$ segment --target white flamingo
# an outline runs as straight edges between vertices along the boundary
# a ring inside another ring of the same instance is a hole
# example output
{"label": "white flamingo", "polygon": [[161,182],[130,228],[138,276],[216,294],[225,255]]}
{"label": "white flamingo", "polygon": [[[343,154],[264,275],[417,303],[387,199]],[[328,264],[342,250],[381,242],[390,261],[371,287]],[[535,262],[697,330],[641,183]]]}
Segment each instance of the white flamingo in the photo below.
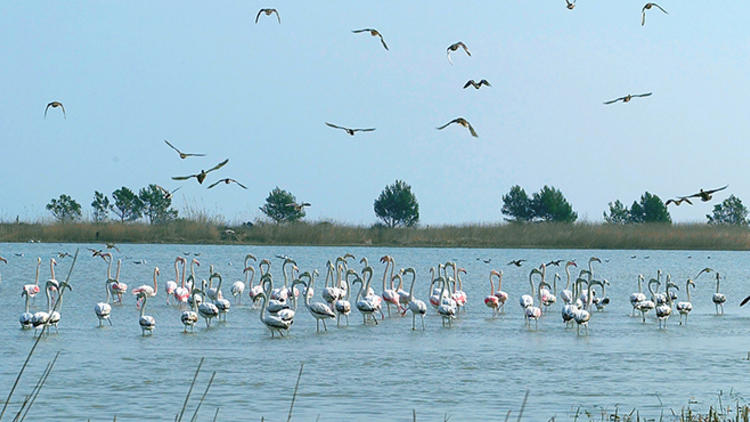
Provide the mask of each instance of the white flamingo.
{"label": "white flamingo", "polygon": [[610,298],[606,296],[606,286],[610,284],[608,280],[602,278],[601,284],[597,284],[601,287],[602,292],[601,297],[597,296],[595,290],[592,290],[592,302],[595,306],[598,312],[600,312],[604,310],[606,306],[610,303]]}
{"label": "white flamingo", "polygon": [[[498,311],[500,313],[504,313],[504,308],[505,304],[509,297],[508,293],[502,291],[502,280],[503,274],[502,270],[498,271],[495,271],[495,273],[498,277],[498,284],[497,291],[494,292],[494,294],[498,299],[499,308]],[[490,277],[493,275],[491,273]]]}
{"label": "white flamingo", "polygon": [[631,316],[635,316],[635,312],[637,309],[639,303],[646,300],[646,296],[642,290],[642,282],[644,281],[644,277],[642,274],[638,274],[637,281],[638,291],[631,294],[629,299],[632,307]]}
{"label": "white flamingo", "polygon": [[[373,271],[371,266],[366,266],[362,271],[364,281],[360,278],[356,279],[352,284],[352,286],[357,283],[360,283],[360,288],[357,294],[355,304],[358,310],[363,316],[363,324],[366,324],[368,319],[372,319],[375,325],[379,325],[374,315],[375,312],[380,312],[381,318],[385,318],[382,311],[382,298],[374,294],[368,295],[363,295],[363,291],[367,292],[369,289]],[[369,273],[369,277],[365,276]]]}
{"label": "white flamingo", "polygon": [[[381,296],[387,307],[388,315],[390,318],[390,306],[393,305],[398,309],[399,305],[398,294],[394,288],[392,280],[394,267],[395,265],[393,257],[386,255],[380,258],[380,262],[386,264],[384,271]],[[386,283],[387,279],[391,280],[389,289]],[[390,266],[390,276],[388,272]]]}
{"label": "white flamingo", "polygon": [[23,286],[23,290],[29,298],[33,298],[39,293],[40,289],[38,284],[41,264],[42,260],[39,256],[37,259],[37,264],[35,272],[35,279],[33,284],[26,284]]}
{"label": "white flamingo", "polygon": [[[712,296],[712,301],[715,305],[716,311],[716,315],[724,315],[724,304],[727,299],[725,295],[719,292],[720,278],[720,274],[716,271],[716,292]],[[720,308],[721,312],[718,312]]]}
{"label": "white flamingo", "polygon": [[96,315],[98,319],[99,327],[101,327],[104,320],[106,320],[111,327],[112,323],[110,318],[112,309],[110,304],[111,298],[109,286],[110,280],[105,280],[105,287],[106,297],[105,302],[100,302],[96,304],[94,310]]}
{"label": "white flamingo", "polygon": [[114,280],[114,282],[110,283],[109,287],[111,291],[113,297],[117,298],[116,302],[122,305],[122,295],[127,292],[128,285],[125,283],[119,281],[120,273],[122,264],[122,260],[118,258],[116,273]]}
{"label": "white flamingo", "polygon": [[67,288],[72,291],[72,287],[68,283],[64,282],[60,283],[57,285],[50,280],[47,283],[51,290],[53,288],[57,289],[58,293],[57,303],[55,305],[55,309],[50,309],[49,318],[47,324],[55,327],[56,333],[58,333],[58,325],[61,319],[61,312],[63,303],[63,289]]}
{"label": "white flamingo", "polygon": [[[327,270],[326,278],[324,284],[321,294],[322,297],[327,303],[332,304],[339,298],[340,294],[339,289],[335,286],[334,275],[335,270],[333,265],[329,259],[326,264]],[[331,282],[331,286],[329,286],[329,279]]]}
{"label": "white flamingo", "polygon": [[567,278],[565,288],[561,291],[560,296],[564,304],[569,304],[573,302],[573,298],[574,296],[571,290],[569,290],[571,281],[570,267],[573,266],[577,267],[577,264],[573,261],[568,261],[565,266],[565,270]]}
{"label": "white flamingo", "polygon": [[48,282],[45,286],[45,294],[47,301],[47,311],[39,311],[33,314],[31,322],[33,327],[36,329],[42,328],[49,320],[50,314],[52,311],[52,303],[50,293],[50,283]]}
{"label": "white flamingo", "polygon": [[28,294],[26,290],[22,290],[21,297],[25,297],[25,306],[24,311],[19,318],[19,322],[23,330],[24,329],[28,329],[34,327],[32,322],[34,315],[29,311],[30,305],[30,299]]}
{"label": "white flamingo", "polygon": [[180,279],[179,270],[179,264],[182,257],[177,257],[174,262],[175,278],[176,279],[167,281],[165,284],[166,304],[170,306],[170,299],[173,295],[178,286],[177,282],[178,283]]}
{"label": "white flamingo", "polygon": [[412,330],[416,330],[416,316],[419,315],[422,321],[422,325],[423,331],[425,328],[424,321],[424,317],[427,311],[427,307],[425,303],[414,296],[414,286],[416,279],[416,274],[414,268],[411,267],[404,269],[404,273],[412,273],[413,276],[410,284],[409,293],[409,301],[407,305],[407,309],[412,312]]}
{"label": "white flamingo", "polygon": [[324,328],[324,330],[327,331],[325,320],[336,318],[336,315],[332,309],[326,304],[322,302],[318,302],[310,303],[310,297],[308,294],[308,289],[312,289],[314,285],[314,278],[308,271],[300,275],[300,278],[305,277],[308,279],[307,284],[307,288],[304,294],[304,302],[306,307],[310,313],[316,320],[316,332],[319,332],[319,326],[322,321]]}
{"label": "white flamingo", "polygon": [[[437,309],[437,313],[441,316],[443,325],[444,327],[447,321],[449,327],[452,326],[452,320],[455,319],[457,312],[457,307],[455,301],[452,299],[448,299],[446,300],[442,300],[440,304]],[[442,284],[440,297],[445,297],[447,282],[444,277],[439,277],[438,282]]]}
{"label": "white flamingo", "polygon": [[253,285],[253,282],[255,274],[255,268],[250,265],[243,270],[244,271],[248,287],[248,295],[252,302],[254,307],[260,299],[259,294],[264,291],[259,281],[258,285]]}
{"label": "white flamingo", "polygon": [[[272,299],[268,301],[267,308],[270,314],[275,314],[285,309],[290,309],[289,301],[283,300],[278,300]],[[274,291],[272,275],[269,273],[265,273],[261,278],[261,284],[265,293],[267,297],[270,297],[272,292]]]}
{"label": "white flamingo", "polygon": [[333,308],[336,313],[337,317],[337,327],[340,326],[340,319],[343,314],[346,318],[347,327],[349,324],[349,316],[351,312],[350,294],[351,288],[351,284],[349,280],[349,276],[353,275],[355,278],[355,280],[360,278],[356,271],[352,269],[348,269],[345,277],[344,278],[344,285],[345,293],[343,298],[336,300],[333,304]]}
{"label": "white flamingo", "polygon": [[533,267],[529,274],[529,281],[531,289],[531,295],[526,294],[522,295],[519,299],[519,304],[524,311],[528,306],[533,306],[534,302],[534,284],[532,278],[534,274],[542,275],[541,271]]}
{"label": "white flamingo", "polygon": [[155,317],[149,315],[145,315],[147,300],[150,296],[145,292],[141,292],[137,294],[137,300],[140,304],[139,324],[141,328],[142,332],[142,336],[145,336],[147,332],[151,335],[156,325]]}
{"label": "white flamingo", "polygon": [[219,321],[225,321],[228,313],[231,307],[231,304],[229,300],[223,298],[221,293],[222,277],[218,272],[211,275],[210,278],[218,278],[217,291],[216,299],[214,299],[214,304],[217,308],[219,312],[218,317]]}
{"label": "white flamingo", "polygon": [[585,305],[585,309],[577,309],[574,318],[577,325],[577,335],[580,335],[580,327],[584,326],[586,330],[586,335],[590,334],[589,333],[589,323],[591,316],[590,308],[592,303],[591,301],[592,295],[592,289],[593,285],[601,285],[601,282],[597,280],[587,280],[588,287],[587,288],[588,292],[587,296],[589,300]]}
{"label": "white flamingo", "polygon": [[286,321],[271,314],[265,316],[268,302],[268,297],[263,291],[259,295],[262,302],[261,310],[259,314],[261,322],[268,328],[273,338],[276,332],[283,337],[284,333],[287,333],[294,321]]}
{"label": "white flamingo", "polygon": [[[575,322],[575,317],[577,312],[582,308],[583,304],[578,298],[576,301],[564,304],[561,311],[562,319],[566,326],[566,328]],[[575,292],[580,291],[580,285],[586,283],[588,286],[588,280],[579,276],[576,280],[573,286],[573,291]],[[571,292],[573,298],[577,295]]]}
{"label": "white flamingo", "polygon": [[686,282],[686,288],[687,301],[682,301],[677,303],[675,309],[679,312],[680,316],[680,325],[683,325],[683,315],[685,320],[685,326],[687,323],[687,319],[689,314],[693,308],[691,301],[690,294],[690,286],[695,287],[695,283],[689,278]]}
{"label": "white flamingo", "polygon": [[187,261],[184,257],[179,260],[182,264],[181,282],[180,286],[176,287],[174,292],[174,296],[179,306],[181,307],[188,303],[188,298],[190,295],[190,290],[186,286],[186,279],[185,281]]}
{"label": "white flamingo", "polygon": [[[184,327],[183,333],[187,333],[187,328],[190,327],[192,333],[194,331],[194,327],[198,320],[198,316],[197,301],[193,300],[192,303],[192,309],[185,310],[181,311],[180,320]],[[194,295],[200,292],[201,293],[199,289],[193,289],[190,294]]]}
{"label": "white flamingo", "polygon": [[[218,317],[219,313],[218,307],[212,303],[207,301],[204,301],[198,305],[198,311],[201,317],[203,317],[206,322],[207,328],[210,328],[210,324],[212,319]],[[202,286],[201,291],[205,291],[208,282],[204,279],[202,282]]]}
{"label": "white flamingo", "polygon": [[153,273],[153,286],[144,284],[137,287],[132,290],[132,292],[135,296],[141,293],[149,297],[155,297],[158,291],[157,277],[160,273],[159,267],[155,267]]}
{"label": "white flamingo", "polygon": [[666,329],[666,325],[669,317],[672,311],[672,301],[669,289],[672,287],[679,288],[671,282],[667,282],[666,291],[666,302],[660,305],[656,305],[655,311],[659,324],[659,329]]}
{"label": "white flamingo", "polygon": [[[237,303],[241,304],[241,298],[244,292],[245,286],[248,282],[248,274],[243,270],[244,275],[245,273],[245,281],[239,280],[235,281],[232,285],[230,291],[232,295]],[[247,254],[245,258],[243,268],[248,268],[249,262],[251,260],[257,261],[257,258],[251,254]]]}

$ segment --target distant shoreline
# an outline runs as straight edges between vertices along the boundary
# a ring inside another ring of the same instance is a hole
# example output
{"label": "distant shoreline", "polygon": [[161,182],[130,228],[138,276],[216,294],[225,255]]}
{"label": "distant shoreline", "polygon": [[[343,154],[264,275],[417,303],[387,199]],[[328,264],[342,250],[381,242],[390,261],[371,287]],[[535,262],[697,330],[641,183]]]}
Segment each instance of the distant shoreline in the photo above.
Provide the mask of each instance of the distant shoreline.
{"label": "distant shoreline", "polygon": [[699,224],[637,224],[623,225],[584,223],[565,224],[547,223],[435,226],[411,228],[394,228],[353,226],[323,222],[280,225],[263,223],[246,226],[225,226],[212,223],[187,220],[179,220],[163,225],[150,225],[143,223],[71,223],[0,223],[0,242],[85,243],[104,243],[206,244],[227,245],[242,244],[263,245],[354,246],[505,248],[582,249],[648,249],[681,250],[750,250],[750,229],[745,227]]}

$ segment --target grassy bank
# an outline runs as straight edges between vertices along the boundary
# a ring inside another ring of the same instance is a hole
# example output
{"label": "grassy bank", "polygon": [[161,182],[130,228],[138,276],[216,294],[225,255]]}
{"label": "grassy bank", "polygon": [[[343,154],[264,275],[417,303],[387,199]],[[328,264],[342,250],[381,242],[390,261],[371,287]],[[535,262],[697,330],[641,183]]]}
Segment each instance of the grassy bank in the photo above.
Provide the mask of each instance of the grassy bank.
{"label": "grassy bank", "polygon": [[232,244],[279,245],[334,245],[516,248],[634,249],[675,249],[750,250],[750,228],[695,224],[656,225],[562,224],[512,224],[445,226],[391,229],[380,227],[351,226],[328,223],[301,223],[281,225],[259,223],[252,226],[225,226],[203,221],[181,220],[163,225],[109,223],[105,224],[81,223],[74,224],[0,223],[0,242],[26,242],[33,240],[44,242],[84,242]]}

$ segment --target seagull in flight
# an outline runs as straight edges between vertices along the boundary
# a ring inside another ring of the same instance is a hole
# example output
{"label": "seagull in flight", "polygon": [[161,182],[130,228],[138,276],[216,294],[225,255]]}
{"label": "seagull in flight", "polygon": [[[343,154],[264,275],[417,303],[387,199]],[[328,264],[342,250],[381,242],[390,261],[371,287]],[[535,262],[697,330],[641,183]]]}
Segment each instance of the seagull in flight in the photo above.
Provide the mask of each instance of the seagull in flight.
{"label": "seagull in flight", "polygon": [[370,28],[366,28],[362,29],[354,30],[351,32],[356,33],[369,32],[371,36],[375,37],[379,37],[381,42],[383,46],[386,50],[390,50],[384,40],[382,35],[378,30]]}
{"label": "seagull in flight", "polygon": [[47,112],[50,107],[55,108],[59,107],[62,111],[64,116],[64,119],[66,119],[66,114],[65,109],[62,103],[57,101],[53,101],[49,103],[48,103],[45,109],[44,116],[46,120]]}
{"label": "seagull in flight", "polygon": [[476,89],[478,90],[482,85],[487,85],[485,86],[491,87],[491,84],[485,79],[480,80],[477,84],[473,79],[468,81],[467,81],[465,85],[462,87],[465,89],[470,86],[472,86]]}
{"label": "seagull in flight", "polygon": [[454,52],[461,48],[465,51],[468,56],[471,56],[471,54],[467,47],[463,42],[460,41],[450,45],[447,49],[447,57],[450,63],[452,64],[451,55],[450,57],[451,52]]}
{"label": "seagull in flight", "polygon": [[646,10],[650,10],[653,7],[655,7],[662,11],[664,14],[668,14],[668,12],[656,3],[649,2],[647,3],[646,3],[642,9],[642,27],[643,25],[644,27],[645,23]]}
{"label": "seagull in flight", "polygon": [[208,189],[210,189],[221,183],[229,184],[233,182],[240,186],[241,188],[246,189],[248,188],[236,180],[234,179],[229,178],[225,178],[219,180],[212,184],[208,186]]}
{"label": "seagull in flight", "polygon": [[203,157],[201,156],[206,156],[206,154],[186,153],[184,153],[177,148],[173,145],[167,140],[164,140],[164,142],[178,153],[181,159],[186,159],[187,157],[194,156],[198,156]]}
{"label": "seagull in flight", "polygon": [[506,265],[514,265],[517,267],[521,267],[522,263],[526,261],[525,259],[516,259],[518,260],[513,260],[507,263]]}
{"label": "seagull in flight", "polygon": [[606,105],[612,104],[616,102],[621,101],[624,103],[631,101],[631,99],[638,97],[647,97],[653,95],[651,94],[653,93],[649,92],[648,93],[640,94],[628,94],[628,95],[604,102],[605,106]]}
{"label": "seagull in flight", "polygon": [[280,16],[276,8],[263,8],[261,9],[260,9],[256,16],[255,21],[256,25],[258,22],[259,18],[261,14],[265,14],[266,16],[270,16],[270,15],[275,13],[277,17],[278,22],[280,25]]}
{"label": "seagull in flight", "polygon": [[466,128],[468,128],[469,131],[473,137],[478,137],[477,133],[468,121],[462,117],[457,117],[459,118],[454,119],[447,123],[439,127],[436,129],[441,130],[454,123],[458,124]]}
{"label": "seagull in flight", "polygon": [[217,165],[212,168],[208,170],[201,170],[201,172],[196,174],[192,174],[187,176],[180,176],[172,177],[173,180],[187,180],[194,177],[196,178],[199,184],[202,184],[206,177],[209,172],[219,169],[228,163],[229,159],[227,159],[217,164]]}
{"label": "seagull in flight", "polygon": [[325,122],[326,125],[332,128],[338,129],[342,129],[343,130],[351,136],[353,136],[357,132],[369,132],[377,130],[374,128],[358,128],[354,129],[340,126],[327,122]]}

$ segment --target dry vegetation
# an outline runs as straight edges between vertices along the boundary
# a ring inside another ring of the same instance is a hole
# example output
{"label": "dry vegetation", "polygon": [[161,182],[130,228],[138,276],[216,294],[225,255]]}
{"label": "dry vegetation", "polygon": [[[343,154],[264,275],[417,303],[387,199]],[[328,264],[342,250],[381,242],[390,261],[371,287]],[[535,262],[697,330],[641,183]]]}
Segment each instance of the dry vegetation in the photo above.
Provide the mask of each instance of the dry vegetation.
{"label": "dry vegetation", "polygon": [[519,248],[633,249],[750,250],[750,228],[696,224],[642,224],[620,225],[582,223],[570,224],[557,224],[551,223],[443,226],[391,229],[378,226],[369,227],[344,225],[325,222],[278,225],[267,223],[258,223],[251,226],[226,226],[211,218],[182,219],[163,225],[109,223],[105,224],[83,223],[67,224],[29,223],[0,223],[0,242],[26,242],[33,239],[43,242],[190,243],[280,245],[338,245],[456,247]]}

